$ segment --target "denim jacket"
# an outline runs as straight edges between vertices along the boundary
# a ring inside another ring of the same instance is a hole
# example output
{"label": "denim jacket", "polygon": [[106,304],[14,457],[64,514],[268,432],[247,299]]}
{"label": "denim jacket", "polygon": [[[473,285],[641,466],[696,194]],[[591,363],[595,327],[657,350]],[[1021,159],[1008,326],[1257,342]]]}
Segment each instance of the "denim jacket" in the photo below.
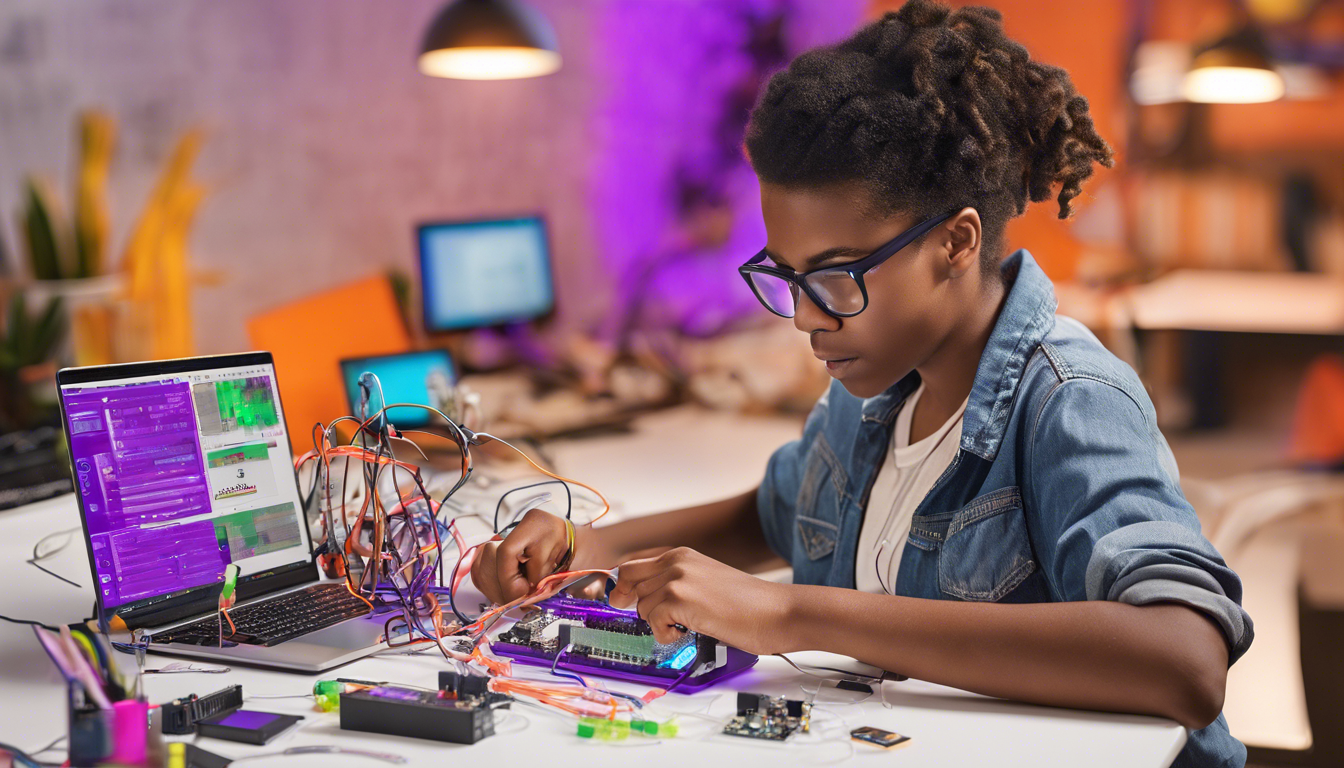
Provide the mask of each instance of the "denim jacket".
{"label": "denim jacket", "polygon": [[[965,412],[959,452],[915,511],[897,575],[896,594],[917,598],[1014,603],[1057,601],[1112,600],[1133,604],[1180,602],[1205,613],[1223,629],[1232,662],[1244,653],[1253,638],[1252,622],[1241,606],[1241,581],[1202,534],[1197,517],[1180,490],[1174,457],[1157,427],[1153,407],[1134,371],[1107,351],[1080,323],[1057,315],[1052,284],[1024,249],[1003,262],[1010,291],[978,366]],[[795,583],[854,588],[857,546],[868,498],[889,444],[898,407],[920,382],[913,372],[881,395],[860,400],[834,381],[807,418],[802,437],[773,454],[757,498],[762,526],[771,548],[792,562]],[[1213,724],[1190,734],[1175,766],[1244,766],[1246,752],[1221,715]]]}

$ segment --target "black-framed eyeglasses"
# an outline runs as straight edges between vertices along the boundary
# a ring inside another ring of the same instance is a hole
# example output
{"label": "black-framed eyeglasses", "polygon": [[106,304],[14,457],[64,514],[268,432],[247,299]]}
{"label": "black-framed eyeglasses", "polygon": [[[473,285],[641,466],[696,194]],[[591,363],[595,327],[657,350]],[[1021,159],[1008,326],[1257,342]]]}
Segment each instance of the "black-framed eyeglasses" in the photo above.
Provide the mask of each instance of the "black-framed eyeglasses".
{"label": "black-framed eyeglasses", "polygon": [[863,275],[880,265],[903,248],[951,216],[951,211],[929,219],[903,232],[869,255],[857,261],[830,267],[824,267],[803,273],[764,264],[769,255],[765,248],[738,269],[760,302],[773,313],[783,318],[792,318],[795,314],[800,289],[822,310],[835,317],[846,318],[856,316],[868,306],[868,297]]}

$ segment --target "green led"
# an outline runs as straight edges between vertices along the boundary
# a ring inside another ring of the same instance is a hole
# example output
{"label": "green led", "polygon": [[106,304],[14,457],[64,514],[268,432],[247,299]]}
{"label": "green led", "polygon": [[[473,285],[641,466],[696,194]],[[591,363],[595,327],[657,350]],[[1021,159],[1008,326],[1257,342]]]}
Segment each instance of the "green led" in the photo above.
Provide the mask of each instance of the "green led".
{"label": "green led", "polygon": [[630,733],[630,723],[627,721],[622,721],[600,720],[596,732],[597,738],[607,741],[622,741],[628,738]]}
{"label": "green led", "polygon": [[584,722],[580,722],[577,727],[577,736],[584,738],[592,738],[595,734],[595,727],[590,723]]}
{"label": "green led", "polygon": [[315,696],[337,696],[344,691],[344,683],[334,680],[320,680],[315,683],[313,691]]}

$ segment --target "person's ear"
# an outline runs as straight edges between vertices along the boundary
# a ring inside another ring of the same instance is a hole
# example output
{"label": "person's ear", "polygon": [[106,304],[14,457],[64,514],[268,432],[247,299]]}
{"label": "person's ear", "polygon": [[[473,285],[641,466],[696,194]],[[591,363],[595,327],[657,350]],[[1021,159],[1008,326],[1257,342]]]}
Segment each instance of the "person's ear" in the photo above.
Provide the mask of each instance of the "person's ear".
{"label": "person's ear", "polygon": [[962,276],[979,266],[982,237],[982,224],[977,211],[973,208],[967,207],[952,215],[938,228],[944,232],[944,248],[949,277],[954,278]]}

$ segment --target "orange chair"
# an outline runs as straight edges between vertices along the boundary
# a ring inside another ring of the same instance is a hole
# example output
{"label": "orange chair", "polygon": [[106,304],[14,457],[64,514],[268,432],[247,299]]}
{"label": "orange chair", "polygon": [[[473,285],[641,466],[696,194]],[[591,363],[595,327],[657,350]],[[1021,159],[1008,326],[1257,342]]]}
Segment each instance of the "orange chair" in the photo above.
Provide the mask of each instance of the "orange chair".
{"label": "orange chair", "polygon": [[292,450],[298,454],[311,448],[312,427],[348,413],[339,363],[342,358],[401,353],[411,349],[411,340],[388,279],[378,275],[304,298],[250,318],[246,325],[253,348],[273,353]]}
{"label": "orange chair", "polygon": [[1288,455],[1293,462],[1320,465],[1344,462],[1344,359],[1334,355],[1325,355],[1316,359],[1309,368],[1299,392]]}

